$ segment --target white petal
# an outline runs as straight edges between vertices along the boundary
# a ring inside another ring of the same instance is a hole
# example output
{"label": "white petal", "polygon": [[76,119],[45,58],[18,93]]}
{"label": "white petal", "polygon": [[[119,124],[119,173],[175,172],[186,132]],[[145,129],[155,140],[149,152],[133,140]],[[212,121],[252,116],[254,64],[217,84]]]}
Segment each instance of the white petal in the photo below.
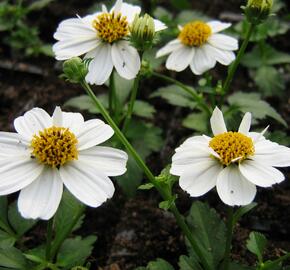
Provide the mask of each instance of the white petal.
{"label": "white petal", "polygon": [[204,46],[207,50],[207,53],[211,55],[211,57],[215,59],[218,62],[223,65],[228,65],[232,63],[235,59],[235,54],[231,51],[222,50],[214,47],[213,46],[209,44],[205,44]]}
{"label": "white petal", "polygon": [[282,182],[285,178],[283,174],[278,170],[270,166],[264,165],[256,161],[250,160],[245,160],[239,164],[239,168],[243,176],[249,181],[258,186],[263,187],[269,187],[276,183],[278,183]]}
{"label": "white petal", "polygon": [[126,164],[128,159],[128,155],[123,151],[109,147],[96,146],[79,152],[78,160],[90,164],[104,174],[108,176],[116,176],[124,174],[126,171]]}
{"label": "white petal", "polygon": [[109,198],[113,196],[114,191],[114,187],[110,179],[104,174],[97,169],[83,162],[77,161],[69,163],[67,166],[62,166],[59,171],[64,184],[71,193],[78,199],[85,204],[94,207],[98,207]]}
{"label": "white petal", "polygon": [[104,142],[110,138],[111,138],[114,133],[113,129],[102,121],[97,119],[94,119],[84,122],[85,123],[81,126],[79,134],[74,134],[77,136],[78,142],[78,149],[79,151],[84,150]]}
{"label": "white petal", "polygon": [[112,58],[114,66],[120,76],[128,80],[135,78],[139,71],[141,66],[140,57],[137,50],[134,47],[130,46],[129,42],[127,41],[119,41],[115,43],[114,43],[112,47]]}
{"label": "white petal", "polygon": [[225,23],[218,21],[211,21],[206,23],[211,27],[212,31],[212,33],[216,33],[224,30],[230,27],[231,25],[231,23]]}
{"label": "white petal", "polygon": [[[140,14],[141,10],[141,8],[139,6],[133,5],[126,3],[122,3],[120,11],[117,12],[119,12],[123,15],[121,16],[126,16],[127,18],[128,23],[131,24],[133,21],[136,15]],[[116,10],[115,8],[112,9]]]}
{"label": "white petal", "polygon": [[156,19],[154,19],[155,32],[161,31],[167,29],[166,23],[165,25],[163,22],[162,22]]}
{"label": "white petal", "polygon": [[217,177],[222,169],[221,163],[211,159],[207,161],[194,164],[192,167],[182,174],[179,180],[180,187],[194,197],[201,196],[211,190],[216,184]]}
{"label": "white petal", "polygon": [[227,132],[226,124],[225,124],[222,112],[220,111],[218,107],[215,107],[215,108],[212,115],[210,119],[211,128],[214,135],[222,134],[223,133]]}
{"label": "white petal", "polygon": [[37,218],[46,220],[50,219],[56,212],[60,202],[62,196],[63,188],[63,184],[57,169],[46,168],[40,176],[28,186],[21,190],[18,201],[18,207],[19,211],[24,218],[38,219]]}
{"label": "white petal", "polygon": [[0,195],[6,195],[17,191],[25,187],[34,181],[41,173],[43,169],[43,166],[39,164],[34,160],[30,158],[30,155],[25,157],[16,157],[4,159],[0,159],[0,177],[1,175],[0,184]]}
{"label": "white petal", "polygon": [[217,183],[216,185],[218,194],[222,201],[226,204],[231,206],[238,205],[246,205],[250,203],[254,200],[256,193],[256,186],[250,182],[245,179],[239,171],[238,167],[234,164],[223,169],[219,175],[217,179]]}
{"label": "white petal", "polygon": [[117,13],[121,12],[121,9],[123,1],[121,0],[117,0],[115,4],[112,8],[110,12],[114,12]]}
{"label": "white petal", "polygon": [[0,132],[0,158],[15,157],[19,156],[28,155],[29,157],[29,153],[28,146],[29,142],[26,141],[22,139],[20,135],[16,133],[4,132]]}
{"label": "white petal", "polygon": [[229,36],[222,34],[214,34],[210,36],[208,40],[208,43],[215,47],[219,49],[226,50],[231,50],[229,51],[237,50],[238,48],[238,40]]}
{"label": "white petal", "polygon": [[184,46],[180,48],[175,50],[171,53],[167,59],[166,64],[166,68],[172,70],[179,72],[187,68],[192,60],[194,56],[195,52],[195,49],[190,47]]}
{"label": "white petal", "polygon": [[183,47],[184,47],[183,43],[182,45],[179,39],[175,39],[173,40],[168,43],[163,47],[157,51],[156,56],[158,58],[168,54],[174,51]]}
{"label": "white petal", "polygon": [[203,46],[195,49],[195,54],[191,63],[190,62],[190,67],[193,73],[197,75],[200,75],[207,71],[215,66],[216,62],[215,58],[213,57],[207,47]]}
{"label": "white petal", "polygon": [[111,54],[111,45],[106,43],[103,43],[97,47],[94,51],[94,59],[89,63],[88,72],[88,73],[85,78],[88,83],[93,84],[101,85],[104,84],[109,77],[112,72],[113,68],[113,64]]}
{"label": "white petal", "polygon": [[208,146],[211,139],[210,137],[204,136],[194,136],[185,140],[176,150],[176,151],[180,151],[178,150],[186,148],[193,146],[197,145],[196,144],[205,146],[206,147]]}
{"label": "white petal", "polygon": [[238,131],[243,134],[247,136],[248,136],[249,130],[250,130],[251,122],[251,113],[247,112],[244,116],[240,124],[239,129]]}
{"label": "white petal", "polygon": [[33,135],[38,134],[38,132],[43,130],[44,129],[52,126],[52,119],[48,114],[47,112],[40,108],[33,108],[33,109],[27,112],[22,116],[19,117],[14,120],[14,126],[17,132],[27,140],[29,141],[32,139]]}

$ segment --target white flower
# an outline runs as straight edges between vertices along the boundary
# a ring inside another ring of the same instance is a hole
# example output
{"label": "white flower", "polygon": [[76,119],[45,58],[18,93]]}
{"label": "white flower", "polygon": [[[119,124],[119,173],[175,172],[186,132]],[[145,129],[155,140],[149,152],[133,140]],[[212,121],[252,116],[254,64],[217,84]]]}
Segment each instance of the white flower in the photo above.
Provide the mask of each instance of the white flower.
{"label": "white flower", "polygon": [[21,190],[18,201],[18,208],[22,216],[26,218],[33,218],[50,219],[55,213],[62,197],[63,185],[79,200],[92,207],[97,207],[113,196],[114,186],[108,176],[115,176],[124,174],[126,170],[127,154],[123,151],[108,147],[97,145],[109,139],[114,133],[111,127],[100,120],[96,119],[85,121],[81,114],[64,112],[57,106],[52,117],[42,109],[35,108],[27,112],[22,116],[15,119],[14,124],[17,133],[0,132],[0,195],[6,195]]}
{"label": "white flower", "polygon": [[172,159],[172,166],[170,172],[174,175],[180,176],[179,183],[182,189],[189,193],[193,197],[197,197],[203,195],[216,186],[218,194],[221,199],[224,203],[232,206],[237,205],[247,205],[253,201],[256,193],[256,186],[265,187],[269,187],[284,180],[284,175],[274,167],[283,167],[290,166],[290,149],[265,139],[263,133],[249,132],[251,121],[251,113],[246,113],[240,125],[238,132],[227,131],[222,112],[216,107],[210,120],[211,126],[214,136],[213,138],[205,136],[195,136],[188,139],[177,149]]}
{"label": "white flower", "polygon": [[[136,49],[132,47],[127,39],[130,33],[128,28],[134,19],[141,11],[140,6],[135,6],[122,2],[122,0],[117,0],[115,4],[109,12],[104,5],[102,11],[82,18],[73,18],[62,21],[57,28],[54,38],[59,41],[52,47],[57,60],[64,60],[85,54],[85,58],[92,58],[88,68],[89,71],[86,77],[86,81],[91,84],[101,85],[107,80],[112,72],[114,67],[121,77],[129,80],[135,78],[140,69],[140,58]],[[166,28],[164,24],[155,19],[155,27],[156,31]]]}
{"label": "white flower", "polygon": [[171,41],[157,52],[156,57],[161,57],[165,55],[170,54],[166,62],[166,68],[172,70],[179,72],[184,70],[189,66],[194,74],[199,75],[212,68],[216,65],[216,61],[224,65],[229,65],[235,58],[233,51],[238,49],[238,42],[236,39],[220,33],[219,32],[230,27],[231,23],[224,23],[217,21],[213,21],[206,23],[199,21],[193,21],[180,28],[180,33],[177,39]]}

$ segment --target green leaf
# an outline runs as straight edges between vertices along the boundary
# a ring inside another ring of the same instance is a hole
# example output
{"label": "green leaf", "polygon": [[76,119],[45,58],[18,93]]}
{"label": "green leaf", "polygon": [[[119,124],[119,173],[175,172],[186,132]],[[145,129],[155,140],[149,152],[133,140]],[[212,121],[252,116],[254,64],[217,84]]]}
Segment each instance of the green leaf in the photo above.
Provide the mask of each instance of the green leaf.
{"label": "green leaf", "polygon": [[198,131],[202,133],[206,133],[208,129],[208,125],[209,121],[207,114],[203,112],[199,112],[201,113],[192,113],[187,116],[182,122],[182,124],[184,127]]}
{"label": "green leaf", "polygon": [[37,222],[37,220],[29,219],[24,219],[20,214],[18,210],[17,204],[18,203],[14,202],[13,203],[9,205],[8,216],[9,222],[16,232],[18,237],[20,237],[23,235],[33,227]]}
{"label": "green leaf", "polygon": [[250,211],[257,206],[257,203],[253,202],[254,203],[251,203],[245,206],[240,207],[234,214],[233,219],[233,224],[235,224],[239,221],[241,217],[248,213]]}
{"label": "green leaf", "polygon": [[62,245],[59,251],[57,258],[57,262],[60,266],[68,268],[75,266],[83,265],[88,257],[90,256],[93,249],[93,245],[97,239],[95,236],[89,236],[83,239],[79,236],[72,239],[66,239]]}
{"label": "green leaf", "polygon": [[0,230],[0,248],[4,248],[11,247],[13,246],[16,240],[13,236],[9,235],[7,232]]}
{"label": "green leaf", "polygon": [[118,100],[121,104],[124,104],[129,96],[133,86],[134,80],[127,80],[123,78],[116,72],[114,72],[114,79],[115,89]]}
{"label": "green leaf", "polygon": [[260,94],[256,93],[247,93],[237,92],[227,98],[229,99],[228,100],[229,104],[237,107],[242,113],[251,112],[253,116],[253,118],[260,119],[264,119],[268,116],[276,120],[280,123],[287,127],[287,124],[280,114],[265,101],[261,100],[261,98]]}
{"label": "green leaf", "polygon": [[154,117],[154,113],[156,112],[155,108],[150,104],[147,102],[139,100],[136,100],[134,104],[133,114],[138,115],[136,116],[152,119]]}
{"label": "green leaf", "polygon": [[274,96],[274,95],[278,96],[282,94],[282,92],[285,88],[286,87],[285,82],[282,76],[278,71],[277,69],[271,66],[262,66],[255,72],[254,73],[254,78],[255,82],[258,86],[262,93],[266,96]]}
{"label": "green leaf", "polygon": [[5,229],[5,228],[9,227],[9,225],[7,217],[7,205],[8,205],[7,201],[7,197],[5,196],[0,196],[0,229],[1,227],[4,231]]}
{"label": "green leaf", "polygon": [[170,0],[171,3],[173,7],[178,9],[181,10],[188,8],[190,8],[190,4],[189,4],[188,0]]}
{"label": "green leaf", "polygon": [[246,266],[232,262],[229,264],[229,270],[255,270],[256,268],[254,267]]}
{"label": "green leaf", "polygon": [[140,185],[138,188],[138,189],[143,190],[149,190],[153,188],[155,186],[151,183],[145,183],[147,184]]}
{"label": "green leaf", "polygon": [[191,229],[193,236],[199,244],[202,252],[207,259],[211,269],[215,269],[223,257],[225,249],[226,232],[226,228],[224,223],[218,215],[216,211],[208,206],[207,204],[197,201],[192,204],[188,217],[186,219]]}
{"label": "green leaf", "polygon": [[203,270],[195,257],[192,256],[190,257],[183,255],[181,256],[180,256],[178,264],[180,268],[180,270]]}
{"label": "green leaf", "polygon": [[169,85],[171,86],[162,87],[158,89],[153,93],[149,96],[152,98],[153,97],[161,97],[164,99],[170,104],[175,106],[186,107],[193,109],[196,107],[196,102],[192,99],[191,95],[184,91],[183,89],[176,85]]}
{"label": "green leaf", "polygon": [[159,258],[155,261],[153,261],[149,262],[149,263],[146,269],[149,270],[174,270],[173,266],[166,261],[162,259]]}
{"label": "green leaf", "polygon": [[265,236],[262,234],[258,232],[251,232],[250,235],[249,239],[247,241],[247,249],[258,257],[259,262],[262,263],[263,261],[263,253],[265,250],[267,244],[267,240]]}
{"label": "green leaf", "polygon": [[55,0],[37,0],[39,1],[35,1],[28,7],[29,11],[41,10],[42,9]]}
{"label": "green leaf", "polygon": [[272,132],[266,137],[270,140],[278,143],[280,144],[287,145],[288,145],[290,141],[290,136],[287,135],[287,133],[281,130],[277,130]]}
{"label": "green leaf", "polygon": [[[147,61],[145,62],[149,63],[151,69],[156,69],[163,63],[163,59],[160,57],[161,58],[156,58],[156,54],[157,50],[156,48],[152,48],[154,49],[147,50],[144,52],[142,61]],[[163,19],[162,21],[164,21]]]}
{"label": "green leaf", "polygon": [[177,198],[177,195],[175,195],[171,197],[170,200],[162,201],[159,203],[159,208],[160,208],[166,211],[170,209],[170,208],[174,203]]}
{"label": "green leaf", "polygon": [[26,269],[27,265],[26,259],[25,258],[21,251],[13,247],[2,249],[4,248],[0,248],[0,266],[15,269],[19,269],[23,270]]}

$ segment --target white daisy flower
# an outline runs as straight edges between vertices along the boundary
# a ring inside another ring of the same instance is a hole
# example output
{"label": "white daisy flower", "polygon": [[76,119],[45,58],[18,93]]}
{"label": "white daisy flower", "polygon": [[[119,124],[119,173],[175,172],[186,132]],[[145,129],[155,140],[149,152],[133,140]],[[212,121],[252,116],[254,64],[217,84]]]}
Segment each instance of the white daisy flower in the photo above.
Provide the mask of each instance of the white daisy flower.
{"label": "white daisy flower", "polygon": [[240,125],[238,132],[227,131],[222,112],[216,107],[210,120],[214,137],[202,136],[195,136],[188,139],[177,149],[172,159],[171,173],[180,177],[179,181],[180,187],[194,197],[202,196],[216,186],[218,194],[222,201],[228,205],[247,205],[253,201],[256,193],[256,186],[265,187],[269,187],[284,180],[284,175],[274,167],[285,167],[290,166],[290,149],[265,139],[263,133],[249,132],[251,121],[251,113],[246,113]]}
{"label": "white daisy flower", "polygon": [[[141,63],[138,52],[135,48],[131,46],[128,40],[130,33],[129,27],[135,18],[141,11],[140,7],[125,3],[121,0],[117,0],[115,4],[109,12],[104,5],[102,11],[82,18],[73,18],[62,21],[57,28],[54,38],[59,41],[52,47],[57,60],[64,60],[85,54],[85,58],[92,58],[88,68],[89,71],[86,77],[86,81],[91,84],[101,85],[107,80],[112,72],[114,67],[121,77],[129,80],[135,78],[139,71]],[[161,22],[155,19],[155,30],[158,31],[165,29],[167,27]]]}
{"label": "white daisy flower", "polygon": [[114,133],[113,129],[102,121],[97,119],[85,121],[81,114],[64,112],[57,106],[52,117],[43,109],[35,108],[27,112],[22,116],[15,119],[14,124],[17,133],[0,132],[0,195],[6,195],[21,190],[18,200],[18,208],[23,218],[40,218],[46,220],[51,218],[56,212],[62,196],[63,184],[79,200],[90,207],[97,207],[113,196],[114,190],[113,184],[108,176],[116,176],[124,174],[126,170],[127,154],[123,151],[108,147],[97,145],[109,139]]}
{"label": "white daisy flower", "polygon": [[212,68],[216,65],[216,61],[224,65],[228,65],[235,60],[235,55],[233,51],[238,49],[238,42],[235,38],[219,33],[219,32],[228,28],[232,25],[231,24],[217,21],[212,21],[207,23],[200,21],[195,21],[188,23],[180,28],[180,32],[178,38],[171,41],[157,52],[156,57],[161,57],[165,55],[170,54],[166,62],[166,68],[172,70],[179,72],[184,70],[189,66],[194,74],[199,75]]}

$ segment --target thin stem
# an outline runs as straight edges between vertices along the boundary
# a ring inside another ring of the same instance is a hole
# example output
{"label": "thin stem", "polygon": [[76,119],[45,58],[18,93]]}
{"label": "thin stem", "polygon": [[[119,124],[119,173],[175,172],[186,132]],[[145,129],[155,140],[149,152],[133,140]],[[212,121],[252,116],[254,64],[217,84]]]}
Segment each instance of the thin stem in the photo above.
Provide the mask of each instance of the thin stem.
{"label": "thin stem", "polygon": [[125,133],[131,120],[134,108],[134,106],[136,99],[138,91],[140,79],[140,75],[138,74],[135,79],[134,82],[132,90],[131,95],[127,112],[123,125],[122,130],[123,133]]}
{"label": "thin stem", "polygon": [[223,270],[228,270],[229,268],[230,256],[232,240],[234,223],[233,222],[234,212],[232,207],[228,207],[227,220],[227,227],[226,242],[224,258],[223,265]]}
{"label": "thin stem", "polygon": [[179,81],[165,75],[154,72],[153,71],[153,76],[157,77],[166,81],[177,85],[191,96],[200,108],[201,108],[209,115],[211,115],[212,112],[210,110],[208,106],[204,101],[202,97],[200,96],[193,90]]}
{"label": "thin stem", "polygon": [[[138,165],[144,172],[149,181],[153,184],[160,194],[164,200],[168,200],[172,197],[165,191],[162,188],[156,180],[153,174],[131,144],[129,142],[121,131],[110,116],[106,110],[95,95],[88,84],[84,80],[81,84],[95,104],[105,119],[113,129],[115,133],[118,138],[122,143],[135,160]],[[203,254],[198,245],[195,239],[192,235],[187,225],[184,220],[184,217],[180,213],[177,208],[173,203],[170,208],[176,219],[178,224],[187,238],[190,242],[194,250],[199,257],[203,265],[206,270],[211,270],[211,268],[207,261],[207,258]]]}
{"label": "thin stem", "polygon": [[54,259],[58,251],[65,239],[66,239],[73,229],[83,214],[85,208],[84,206],[79,208],[77,213],[72,217],[72,221],[70,225],[71,226],[66,227],[65,230],[63,230],[61,237],[57,238],[56,239],[53,243],[51,249],[50,256],[52,260]]}
{"label": "thin stem", "polygon": [[46,248],[46,252],[45,257],[46,255],[46,260],[49,261],[51,260],[51,245],[53,229],[53,219],[52,217],[49,221],[48,219],[47,228],[47,237]]}
{"label": "thin stem", "polygon": [[256,25],[251,23],[247,31],[246,36],[243,42],[237,55],[236,59],[232,65],[228,67],[228,74],[224,84],[222,92],[222,96],[225,96],[228,92],[232,81],[236,71],[243,56],[250,40],[252,34],[254,30]]}

